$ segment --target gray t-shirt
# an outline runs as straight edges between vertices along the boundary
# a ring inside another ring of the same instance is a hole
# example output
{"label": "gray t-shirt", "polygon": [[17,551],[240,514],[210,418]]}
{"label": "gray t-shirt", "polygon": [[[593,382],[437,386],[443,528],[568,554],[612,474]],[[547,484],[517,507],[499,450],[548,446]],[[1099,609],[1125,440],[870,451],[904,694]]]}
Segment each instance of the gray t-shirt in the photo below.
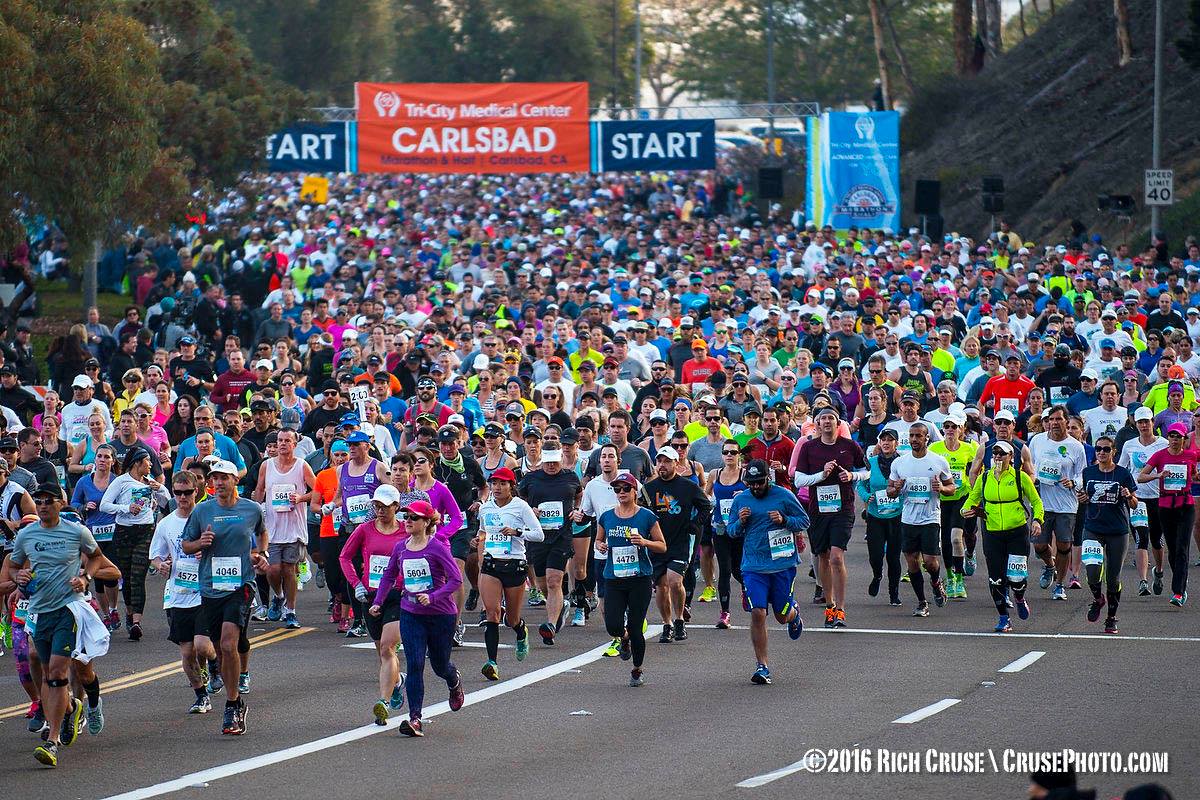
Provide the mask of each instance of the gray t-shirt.
{"label": "gray t-shirt", "polygon": [[15,539],[12,560],[13,565],[20,568],[28,563],[35,575],[30,601],[29,613],[38,614],[57,610],[84,596],[70,589],[68,581],[79,574],[81,563],[81,551],[91,555],[98,552],[98,546],[91,532],[84,525],[60,519],[59,524],[51,529],[44,528],[40,522],[31,524],[22,529]]}
{"label": "gray t-shirt", "polygon": [[250,554],[259,533],[266,529],[261,505],[240,497],[232,507],[221,506],[217,498],[202,501],[196,506],[188,520],[181,538],[183,542],[198,540],[204,531],[211,525],[214,537],[212,545],[200,553],[200,589],[202,597],[222,597],[246,584],[254,581],[254,574],[250,559]]}
{"label": "gray t-shirt", "polygon": [[707,436],[692,443],[688,451],[688,457],[700,463],[706,471],[720,470],[723,466],[722,451],[725,443],[724,438],[719,438],[717,442],[709,442]]}

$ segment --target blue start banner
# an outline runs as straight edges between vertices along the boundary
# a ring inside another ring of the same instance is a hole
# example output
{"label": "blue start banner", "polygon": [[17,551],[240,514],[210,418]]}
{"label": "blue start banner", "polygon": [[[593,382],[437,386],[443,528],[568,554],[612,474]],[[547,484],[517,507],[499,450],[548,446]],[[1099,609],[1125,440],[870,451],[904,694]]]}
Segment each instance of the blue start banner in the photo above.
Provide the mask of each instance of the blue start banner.
{"label": "blue start banner", "polygon": [[591,124],[591,172],[620,171],[699,170],[715,168],[715,122],[711,120],[597,121]]}
{"label": "blue start banner", "polygon": [[827,112],[818,117],[807,117],[808,163],[806,210],[808,219],[819,226],[830,225],[839,232],[851,227],[900,230],[900,176],[899,113],[894,111],[866,113]]}
{"label": "blue start banner", "polygon": [[267,169],[274,172],[298,172],[315,173],[338,172],[355,172],[357,167],[356,136],[356,124],[352,122],[319,123],[315,122],[298,122],[267,138],[266,153]]}

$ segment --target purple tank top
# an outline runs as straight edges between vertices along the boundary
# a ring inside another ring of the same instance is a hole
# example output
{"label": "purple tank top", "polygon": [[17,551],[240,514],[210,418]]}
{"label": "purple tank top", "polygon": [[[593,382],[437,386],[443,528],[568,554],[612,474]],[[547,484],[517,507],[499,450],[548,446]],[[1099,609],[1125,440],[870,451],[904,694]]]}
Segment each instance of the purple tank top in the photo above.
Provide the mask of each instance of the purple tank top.
{"label": "purple tank top", "polygon": [[349,461],[342,465],[339,472],[339,485],[342,496],[342,519],[353,528],[372,519],[375,517],[372,500],[375,489],[379,486],[375,472],[375,460],[371,459],[365,472],[358,476],[351,475],[349,469],[351,465]]}

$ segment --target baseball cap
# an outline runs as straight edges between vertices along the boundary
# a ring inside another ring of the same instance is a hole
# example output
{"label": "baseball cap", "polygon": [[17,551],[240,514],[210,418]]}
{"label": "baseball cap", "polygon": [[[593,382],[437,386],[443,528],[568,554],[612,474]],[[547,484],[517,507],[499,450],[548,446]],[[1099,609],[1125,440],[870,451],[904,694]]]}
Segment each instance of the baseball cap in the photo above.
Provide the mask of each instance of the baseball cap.
{"label": "baseball cap", "polygon": [[1170,424],[1165,431],[1169,435],[1173,433],[1177,433],[1181,436],[1186,436],[1187,432],[1186,424],[1179,422]]}
{"label": "baseball cap", "polygon": [[72,388],[94,388],[94,383],[87,375],[77,375],[72,382]]}
{"label": "baseball cap", "polygon": [[658,420],[667,421],[669,417],[663,409],[656,409],[651,413],[649,418],[651,422],[658,421]]}
{"label": "baseball cap", "polygon": [[1134,421],[1151,420],[1155,417],[1153,412],[1148,406],[1141,406],[1134,412]]}
{"label": "baseball cap", "polygon": [[912,391],[906,391],[902,393],[901,398],[900,397],[901,402],[910,401],[915,402],[919,402],[919,397],[916,392]]}
{"label": "baseball cap", "polygon": [[238,471],[235,465],[230,461],[222,459],[218,459],[209,466],[210,474],[221,473],[230,475],[236,477]]}
{"label": "baseball cap", "polygon": [[266,369],[270,370],[273,369],[273,363],[269,360],[265,359],[261,359],[255,362],[255,369]]}
{"label": "baseball cap", "polygon": [[1011,422],[1015,422],[1014,416],[1010,410],[1006,409],[1002,409],[996,413],[993,419],[996,421],[1005,420]]}
{"label": "baseball cap", "polygon": [[359,416],[355,413],[350,412],[350,413],[343,414],[339,420],[339,426],[357,426],[361,424]]}
{"label": "baseball cap", "polygon": [[898,439],[898,434],[896,430],[892,428],[882,428],[878,434],[878,438],[882,439],[885,438]]}
{"label": "baseball cap", "polygon": [[624,483],[636,489],[639,485],[637,480],[631,472],[627,471],[620,471],[615,477],[611,484]]}
{"label": "baseball cap", "polygon": [[435,519],[439,518],[440,514],[429,502],[422,500],[415,500],[406,505],[402,510],[407,513],[410,512],[425,519]]}
{"label": "baseball cap", "polygon": [[1002,440],[997,440],[992,445],[992,449],[994,450],[998,449],[1012,455],[1013,452],[1013,447],[1009,442]]}
{"label": "baseball cap", "polygon": [[1094,381],[1098,380],[1098,375],[1094,369],[1089,368],[1082,370],[1080,378]]}
{"label": "baseball cap", "polygon": [[679,454],[672,446],[667,446],[657,450],[656,459],[661,458],[665,458],[672,461],[679,461]]}
{"label": "baseball cap", "polygon": [[57,483],[51,482],[45,482],[38,485],[31,494],[35,497],[41,495],[47,495],[59,500],[65,499],[62,489]]}
{"label": "baseball cap", "polygon": [[562,451],[557,449],[555,450],[544,450],[542,454],[542,462],[557,463],[561,463],[562,459]]}
{"label": "baseball cap", "polygon": [[350,444],[359,443],[365,443],[370,441],[370,437],[362,431],[355,431],[346,437],[346,442]]}
{"label": "baseball cap", "polygon": [[747,465],[744,472],[743,479],[746,483],[769,480],[770,476],[770,470],[766,462],[761,459],[753,459]]}
{"label": "baseball cap", "polygon": [[458,441],[458,432],[453,428],[448,426],[440,428],[437,434],[437,439],[439,443],[447,442],[448,443],[454,443]]}
{"label": "baseball cap", "polygon": [[1103,338],[1099,343],[1100,348],[1103,349],[1107,348],[1112,349],[1116,348],[1115,341],[1111,338]]}
{"label": "baseball cap", "polygon": [[953,423],[954,424],[961,428],[966,425],[966,418],[965,414],[959,413],[949,413],[946,417],[944,421]]}
{"label": "baseball cap", "polygon": [[392,484],[382,484],[373,492],[372,501],[387,505],[399,504],[401,499],[399,491]]}

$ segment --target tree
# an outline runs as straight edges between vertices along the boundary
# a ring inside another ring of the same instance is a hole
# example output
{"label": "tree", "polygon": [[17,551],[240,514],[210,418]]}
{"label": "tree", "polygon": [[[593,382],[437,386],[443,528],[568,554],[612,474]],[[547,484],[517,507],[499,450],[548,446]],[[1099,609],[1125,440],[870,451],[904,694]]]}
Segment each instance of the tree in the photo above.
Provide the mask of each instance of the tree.
{"label": "tree", "polygon": [[1118,66],[1123,67],[1129,64],[1132,59],[1132,46],[1129,25],[1129,16],[1127,0],[1114,0],[1114,11],[1118,49]]}
{"label": "tree", "polygon": [[1200,0],[1190,0],[1188,11],[1189,23],[1187,29],[1187,35],[1176,40],[1176,45],[1179,55],[1192,69],[1200,70]]}
{"label": "tree", "polygon": [[872,35],[879,73],[880,89],[882,96],[882,110],[890,110],[892,106],[890,68],[880,6],[880,0],[867,0],[871,22]]}
{"label": "tree", "polygon": [[953,31],[952,36],[954,48],[956,75],[963,76],[970,74],[973,47],[971,31],[972,21],[972,0],[953,0],[953,8],[952,19]]}

